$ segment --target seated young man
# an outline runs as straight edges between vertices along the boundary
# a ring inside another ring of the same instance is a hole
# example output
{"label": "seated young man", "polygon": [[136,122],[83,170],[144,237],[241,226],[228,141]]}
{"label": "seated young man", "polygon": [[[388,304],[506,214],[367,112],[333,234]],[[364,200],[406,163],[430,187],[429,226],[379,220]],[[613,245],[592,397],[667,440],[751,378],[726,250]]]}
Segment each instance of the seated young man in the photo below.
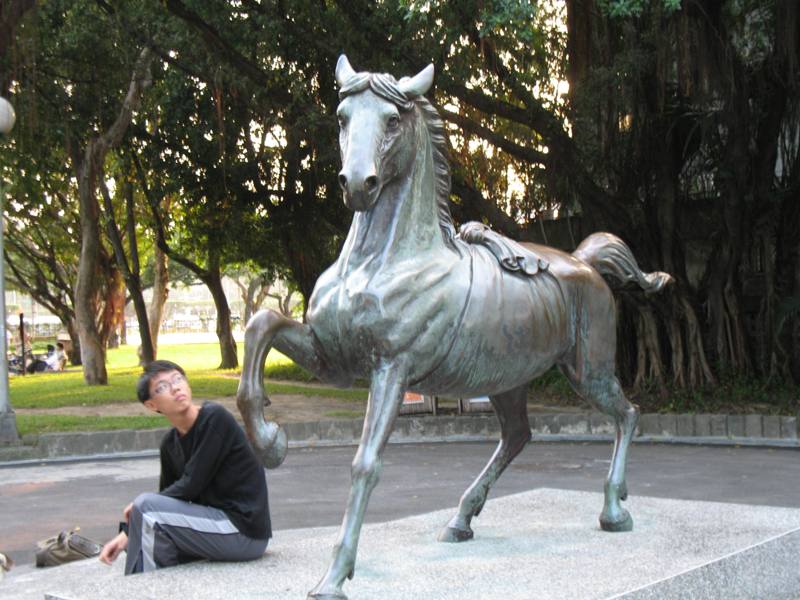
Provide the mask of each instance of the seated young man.
{"label": "seated young man", "polygon": [[242,561],[256,559],[263,555],[271,534],[267,489],[264,469],[253,452],[242,430],[229,412],[220,405],[206,402],[201,408],[193,403],[191,389],[182,368],[171,361],[157,360],[146,367],[137,384],[137,397],[150,410],[163,414],[173,426],[162,442],[160,450],[161,471],[159,493],[142,493],[123,512],[126,522],[121,524],[119,534],[105,545],[100,555],[100,561],[110,564],[127,548],[125,574],[144,572],[201,559],[220,561]]}

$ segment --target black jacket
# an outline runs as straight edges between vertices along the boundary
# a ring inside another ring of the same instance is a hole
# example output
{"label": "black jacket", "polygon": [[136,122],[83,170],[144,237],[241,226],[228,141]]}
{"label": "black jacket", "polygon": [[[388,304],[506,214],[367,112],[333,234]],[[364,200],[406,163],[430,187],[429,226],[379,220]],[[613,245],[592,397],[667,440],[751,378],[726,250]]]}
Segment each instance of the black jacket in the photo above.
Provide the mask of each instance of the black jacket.
{"label": "black jacket", "polygon": [[206,402],[200,409],[197,420],[189,431],[182,438],[174,428],[167,433],[162,442],[160,450],[161,465],[160,494],[221,509],[242,534],[254,539],[267,539],[271,537],[271,526],[268,503],[268,495],[264,469],[256,457],[241,428],[230,413],[220,405]]}

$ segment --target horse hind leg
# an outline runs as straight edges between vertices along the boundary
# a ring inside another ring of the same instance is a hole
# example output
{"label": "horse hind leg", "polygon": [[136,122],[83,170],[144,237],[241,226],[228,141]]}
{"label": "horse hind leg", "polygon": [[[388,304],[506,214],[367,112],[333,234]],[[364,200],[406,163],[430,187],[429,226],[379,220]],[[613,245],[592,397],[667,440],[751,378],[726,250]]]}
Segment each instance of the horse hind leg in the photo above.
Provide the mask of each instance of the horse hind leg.
{"label": "horse hind leg", "polygon": [[462,542],[473,538],[473,532],[471,528],[471,520],[481,512],[491,487],[510,463],[522,450],[532,437],[527,412],[527,384],[498,395],[490,396],[490,400],[501,426],[501,439],[491,459],[479,475],[461,497],[457,513],[440,533],[438,540],[444,542]]}
{"label": "horse hind leg", "polygon": [[633,529],[633,520],[628,511],[621,506],[620,502],[626,500],[628,493],[625,473],[628,449],[637,425],[639,414],[638,408],[627,400],[616,376],[611,372],[597,372],[580,375],[573,369],[562,366],[561,370],[565,373],[576,392],[583,398],[614,419],[615,425],[615,443],[610,467],[604,486],[604,506],[600,516],[600,525],[603,530],[612,532],[629,531]]}

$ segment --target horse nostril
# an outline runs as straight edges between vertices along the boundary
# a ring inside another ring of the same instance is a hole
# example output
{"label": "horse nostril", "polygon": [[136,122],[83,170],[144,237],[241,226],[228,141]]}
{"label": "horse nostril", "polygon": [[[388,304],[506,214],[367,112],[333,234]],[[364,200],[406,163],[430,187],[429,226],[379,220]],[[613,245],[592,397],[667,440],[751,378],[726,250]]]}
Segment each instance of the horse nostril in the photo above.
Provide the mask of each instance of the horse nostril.
{"label": "horse nostril", "polygon": [[365,179],[365,188],[367,192],[371,192],[377,187],[378,181],[377,176],[370,176]]}
{"label": "horse nostril", "polygon": [[338,176],[338,181],[342,189],[346,190],[347,183],[348,181],[346,176],[342,171]]}

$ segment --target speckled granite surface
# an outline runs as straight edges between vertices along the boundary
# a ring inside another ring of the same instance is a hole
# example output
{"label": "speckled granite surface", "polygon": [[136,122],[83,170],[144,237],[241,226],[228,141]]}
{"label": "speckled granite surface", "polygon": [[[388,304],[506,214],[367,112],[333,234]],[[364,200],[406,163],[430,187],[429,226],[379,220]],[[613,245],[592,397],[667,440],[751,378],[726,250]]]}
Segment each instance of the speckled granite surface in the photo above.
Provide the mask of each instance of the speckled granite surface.
{"label": "speckled granite surface", "polygon": [[[800,574],[796,558],[800,549],[800,510],[796,509],[670,500],[633,496],[626,504],[635,519],[634,532],[610,534],[601,531],[596,521],[603,501],[600,494],[549,489],[541,489],[489,501],[474,525],[475,541],[456,545],[437,543],[437,530],[448,520],[452,511],[440,511],[387,523],[366,525],[362,533],[355,578],[343,587],[351,600],[400,600],[419,599],[454,600],[498,598],[504,600],[626,598],[641,600],[655,598],[800,598]],[[244,564],[195,564],[132,577],[122,577],[120,560],[111,568],[92,560],[51,569],[8,577],[0,586],[0,598],[77,600],[191,598],[195,600],[230,599],[303,599],[325,571],[336,535],[336,527],[277,532],[263,560]]]}

